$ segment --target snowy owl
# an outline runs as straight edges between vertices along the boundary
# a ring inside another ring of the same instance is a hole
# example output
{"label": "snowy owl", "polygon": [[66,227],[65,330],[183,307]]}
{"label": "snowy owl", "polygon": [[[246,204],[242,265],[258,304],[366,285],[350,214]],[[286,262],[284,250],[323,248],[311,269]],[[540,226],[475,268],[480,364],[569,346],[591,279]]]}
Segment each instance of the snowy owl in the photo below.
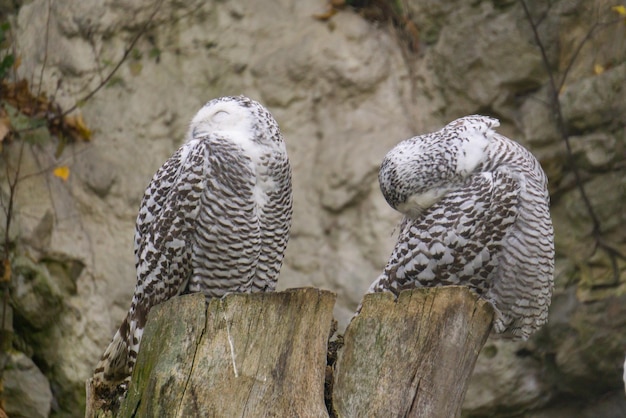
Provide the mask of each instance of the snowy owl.
{"label": "snowy owl", "polygon": [[553,288],[554,254],[553,229],[549,211],[549,197],[546,177],[539,163],[527,149],[494,131],[500,121],[489,117],[474,115],[455,120],[439,131],[402,141],[385,156],[379,171],[380,188],[389,205],[406,216],[400,226],[399,236],[389,261],[383,272],[371,286],[369,292],[391,291],[397,295],[403,289],[449,285],[466,285],[492,304],[495,310],[494,331],[506,337],[526,339],[546,322]]}
{"label": "snowy owl", "polygon": [[129,311],[95,370],[94,384],[115,387],[129,378],[135,363],[148,313],[152,307],[182,293],[201,292],[208,297],[219,297],[231,292],[274,291],[288,239],[292,214],[291,170],[284,142],[276,121],[262,105],[245,96],[216,98],[203,106],[191,121],[184,145],[157,171],[145,192],[136,222],[135,237],[135,255],[137,282]]}

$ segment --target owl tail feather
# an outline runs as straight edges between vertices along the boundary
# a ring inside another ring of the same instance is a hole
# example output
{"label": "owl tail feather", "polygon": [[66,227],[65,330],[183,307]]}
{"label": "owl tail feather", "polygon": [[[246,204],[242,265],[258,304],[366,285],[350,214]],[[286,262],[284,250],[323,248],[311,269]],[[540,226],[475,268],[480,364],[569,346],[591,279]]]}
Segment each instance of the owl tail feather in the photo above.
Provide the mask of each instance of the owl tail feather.
{"label": "owl tail feather", "polygon": [[135,358],[131,358],[131,347],[129,347],[129,340],[128,336],[132,335],[131,324],[135,321],[130,321],[128,314],[114,336],[111,342],[105,351],[94,372],[93,380],[97,384],[108,386],[116,386],[129,379],[134,364]]}

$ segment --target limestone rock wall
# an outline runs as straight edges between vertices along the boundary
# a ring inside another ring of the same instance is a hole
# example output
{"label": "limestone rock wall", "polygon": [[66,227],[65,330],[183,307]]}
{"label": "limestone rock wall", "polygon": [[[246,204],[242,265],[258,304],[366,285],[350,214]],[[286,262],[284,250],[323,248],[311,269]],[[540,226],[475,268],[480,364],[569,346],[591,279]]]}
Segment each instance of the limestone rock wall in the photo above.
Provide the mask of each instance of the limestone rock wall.
{"label": "limestone rock wall", "polygon": [[[49,141],[25,148],[11,236],[17,238],[13,298],[17,356],[14,361],[25,374],[3,376],[7,382],[31,375],[42,387],[37,416],[82,416],[84,383],[128,308],[135,281],[132,242],[134,220],[143,191],[155,171],[181,144],[188,122],[202,104],[215,96],[244,94],[263,102],[276,117],[284,134],[293,167],[295,207],[292,231],[279,288],[312,285],[339,293],[335,315],[344,326],[370,283],[378,276],[391,250],[399,215],[388,207],[378,190],[377,169],[386,151],[402,139],[438,128],[452,119],[470,113],[485,113],[501,118],[501,132],[525,144],[537,155],[550,177],[557,248],[557,286],[548,326],[528,342],[489,341],[478,362],[465,404],[466,416],[570,417],[573,410],[591,416],[624,416],[625,404],[620,381],[626,341],[626,262],[595,246],[593,224],[578,192],[571,167],[577,166],[599,222],[603,244],[625,255],[626,249],[625,113],[626,37],[624,24],[597,25],[618,18],[607,1],[555,1],[549,10],[544,2],[528,1],[552,70],[558,81],[568,72],[560,94],[574,158],[570,161],[548,105],[549,79],[521,5],[516,1],[462,1],[406,0],[401,14],[413,21],[419,33],[418,50],[407,47],[405,28],[385,21],[373,22],[347,7],[325,22],[311,17],[326,10],[326,1],[154,1],[35,0],[22,4],[14,20],[14,38],[21,60],[19,74],[69,108],[96,87],[121,59],[125,49],[150,18],[153,22],[109,83],[79,109],[93,134],[92,142],[69,145],[58,161],[54,159],[55,144]],[[61,164],[70,165],[70,178],[65,182],[44,169]],[[19,157],[19,146],[15,144],[5,147],[8,157],[3,166]],[[573,56],[589,31],[595,31],[570,66]],[[2,183],[3,200],[9,195],[6,179]]]}

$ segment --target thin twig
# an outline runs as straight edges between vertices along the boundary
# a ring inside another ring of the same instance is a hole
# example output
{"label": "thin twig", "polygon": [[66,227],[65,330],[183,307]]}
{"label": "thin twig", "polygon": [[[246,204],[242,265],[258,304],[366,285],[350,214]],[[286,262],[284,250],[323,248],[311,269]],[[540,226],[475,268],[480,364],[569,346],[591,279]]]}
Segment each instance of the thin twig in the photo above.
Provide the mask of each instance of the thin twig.
{"label": "thin twig", "polygon": [[75,159],[76,155],[80,155],[88,150],[87,148],[83,148],[82,150],[78,151],[72,156],[68,156],[61,159],[42,168],[41,169],[41,164],[37,158],[35,154],[33,154],[38,164],[40,169],[24,175],[17,180],[22,181],[34,177],[36,177],[52,171],[52,170],[60,165],[67,165],[71,159]]}
{"label": "thin twig", "polygon": [[561,91],[572,67],[585,44],[591,39],[597,30],[605,28],[614,24],[622,22],[622,19],[617,19],[612,21],[606,22],[595,22],[594,24],[586,34],[577,47],[575,51],[567,65],[563,73],[562,78],[559,84],[557,91]]}
{"label": "thin twig", "polygon": [[573,153],[570,145],[569,136],[562,112],[559,95],[559,90],[547,55],[546,50],[540,37],[536,26],[533,21],[525,0],[520,0],[526,16],[530,24],[535,41],[541,53],[543,63],[549,78],[550,91],[549,92],[552,109],[556,118],[557,127],[560,134],[561,138],[565,144],[567,153],[568,159],[571,164],[575,179],[584,203],[593,223],[594,230],[599,229],[599,222],[588,197],[584,189],[580,173],[573,157]]}
{"label": "thin twig", "polygon": [[51,15],[51,0],[48,0],[48,6],[46,22],[45,37],[44,56],[42,66],[39,77],[38,85],[38,89],[36,97],[39,97],[41,93],[43,77],[45,68],[46,68],[48,57],[49,32],[50,21]]}
{"label": "thin twig", "polygon": [[537,25],[533,20],[525,0],[519,0],[522,6],[526,17],[530,25],[536,44],[540,51],[543,64],[549,78],[549,94],[550,102],[556,121],[558,130],[562,140],[565,144],[568,161],[573,172],[576,184],[588,214],[592,222],[592,234],[595,240],[595,244],[594,253],[599,247],[608,253],[611,260],[615,281],[619,282],[619,273],[616,260],[618,258],[626,258],[620,252],[613,248],[603,240],[600,222],[594,210],[590,200],[584,188],[582,178],[572,152],[569,135],[562,111],[559,95],[560,89],[564,84],[569,71],[585,43],[591,39],[596,29],[607,25],[596,22],[584,38],[577,48],[566,69],[561,81],[558,86],[551,68],[545,47],[538,32]]}
{"label": "thin twig", "polygon": [[65,117],[91,98],[108,83],[128,57],[141,37],[142,37],[152,24],[154,18],[159,10],[163,0],[160,0],[146,22],[132,40],[128,47],[125,50],[122,57],[108,75],[100,82],[98,86],[84,97],[76,102],[74,105],[59,115],[56,115],[55,118],[60,118]]}
{"label": "thin twig", "polygon": [[14,176],[11,181],[8,165],[9,166],[7,161],[7,180],[9,184],[9,199],[5,224],[4,249],[4,259],[8,258],[8,251],[10,244],[10,236],[9,231],[13,217],[14,203],[16,196],[17,187],[19,180],[19,175],[21,168],[22,157],[25,143],[23,141],[21,144]]}
{"label": "thin twig", "polygon": [[[10,244],[10,232],[11,222],[13,218],[14,204],[16,197],[19,174],[21,167],[22,157],[25,143],[23,141],[21,144],[14,176],[12,181],[8,171],[8,160],[7,163],[7,180],[9,184],[9,198],[6,216],[3,249],[4,253],[2,259],[4,270],[2,280],[3,299],[1,324],[2,330],[6,330],[7,309],[9,302],[9,288],[12,272],[7,273],[6,270],[10,268],[10,260],[9,256]],[[5,280],[7,275],[9,280]]]}

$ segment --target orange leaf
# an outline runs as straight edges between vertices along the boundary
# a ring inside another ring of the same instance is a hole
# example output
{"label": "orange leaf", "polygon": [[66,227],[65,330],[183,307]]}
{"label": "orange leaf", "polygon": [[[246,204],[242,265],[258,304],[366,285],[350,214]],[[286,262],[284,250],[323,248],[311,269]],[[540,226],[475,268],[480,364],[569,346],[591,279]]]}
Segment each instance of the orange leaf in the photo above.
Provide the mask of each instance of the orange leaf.
{"label": "orange leaf", "polygon": [[91,139],[92,134],[90,130],[86,125],[82,117],[82,114],[79,113],[75,115],[70,115],[66,116],[64,120],[67,126],[76,132],[81,139],[88,141]]}
{"label": "orange leaf", "polygon": [[0,280],[2,282],[10,282],[11,280],[11,274],[12,272],[10,260],[6,259],[1,263],[3,263],[4,271],[1,279]]}
{"label": "orange leaf", "polygon": [[595,75],[599,75],[603,73],[605,70],[604,66],[600,64],[595,64],[593,68],[593,70]]}
{"label": "orange leaf", "polygon": [[626,6],[622,5],[619,5],[611,7],[611,10],[619,14],[620,16],[625,17],[626,17]]}
{"label": "orange leaf", "polygon": [[53,175],[60,178],[65,181],[69,178],[70,172],[69,167],[65,166],[59,166],[53,170]]}
{"label": "orange leaf", "polygon": [[3,109],[0,109],[0,142],[4,141],[4,139],[8,136],[11,131],[11,122],[9,118],[6,114]]}

